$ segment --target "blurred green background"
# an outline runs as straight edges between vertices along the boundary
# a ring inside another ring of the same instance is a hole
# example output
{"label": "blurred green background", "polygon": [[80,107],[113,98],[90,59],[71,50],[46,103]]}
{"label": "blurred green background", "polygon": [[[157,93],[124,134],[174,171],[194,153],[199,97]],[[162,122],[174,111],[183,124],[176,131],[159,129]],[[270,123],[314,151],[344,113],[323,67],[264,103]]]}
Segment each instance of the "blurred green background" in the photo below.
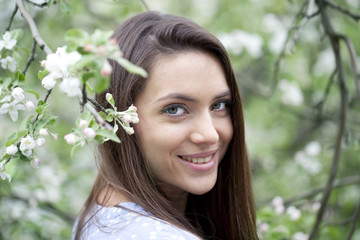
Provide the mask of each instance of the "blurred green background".
{"label": "blurred green background", "polygon": [[[313,226],[322,195],[318,191],[305,197],[293,198],[300,194],[309,192],[325,185],[328,177],[334,152],[335,140],[339,123],[340,95],[336,76],[326,95],[326,89],[335,68],[335,61],[329,40],[325,34],[318,15],[308,20],[290,53],[286,54],[280,66],[278,77],[274,80],[275,63],[283,48],[289,29],[300,23],[303,16],[299,12],[306,12],[308,1],[262,0],[138,0],[60,0],[48,7],[38,7],[25,2],[26,7],[33,17],[43,38],[52,50],[64,45],[64,33],[71,28],[81,28],[91,33],[96,29],[112,30],[128,17],[147,10],[145,5],[151,10],[188,17],[219,37],[230,53],[242,95],[245,111],[247,143],[252,165],[255,196],[258,208],[259,236],[263,239],[285,239],[304,240]],[[80,110],[76,102],[55,89],[49,100],[51,114],[59,116],[51,131],[59,134],[58,142],[49,140],[38,152],[41,160],[39,168],[35,169],[25,162],[11,162],[7,168],[13,179],[11,183],[0,181],[0,239],[70,239],[73,222],[80,210],[89,192],[96,175],[96,166],[94,158],[95,146],[87,146],[76,151],[72,159],[70,155],[71,147],[63,140],[63,136],[71,131]],[[345,133],[336,183],[345,183],[332,191],[318,239],[345,239],[353,222],[352,216],[360,200],[360,102],[356,95],[354,79],[349,54],[343,43],[341,49],[347,80],[348,95],[347,104],[348,109]],[[360,24],[336,10],[329,9],[329,14],[336,31],[346,35],[351,39],[358,55],[360,50]],[[35,59],[26,75],[25,86],[37,89],[43,96],[47,93],[36,76],[40,68],[39,62],[47,56],[38,49]],[[27,25],[18,12],[11,28],[22,28],[25,33],[20,43],[24,67],[31,50],[32,36]],[[0,153],[5,152],[4,140],[16,129],[16,125],[6,116],[0,114]],[[15,0],[0,0],[0,32],[4,33],[15,4]],[[360,14],[360,0],[334,0],[333,2]],[[357,227],[352,239],[360,239],[360,220],[356,219]],[[285,201],[285,209],[278,211],[279,201],[272,201],[277,196]],[[32,0],[39,5],[45,1]],[[291,32],[292,40],[296,29]],[[360,66],[360,57],[356,61]],[[312,13],[317,10],[315,5]]]}

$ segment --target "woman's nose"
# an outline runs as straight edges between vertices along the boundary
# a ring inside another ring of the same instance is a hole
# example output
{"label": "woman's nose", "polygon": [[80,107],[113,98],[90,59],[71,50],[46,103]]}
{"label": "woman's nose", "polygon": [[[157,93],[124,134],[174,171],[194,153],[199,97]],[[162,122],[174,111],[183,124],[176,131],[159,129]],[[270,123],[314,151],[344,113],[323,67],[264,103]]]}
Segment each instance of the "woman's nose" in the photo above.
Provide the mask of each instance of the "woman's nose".
{"label": "woman's nose", "polygon": [[212,118],[210,113],[206,113],[195,118],[193,124],[193,130],[191,134],[190,138],[193,143],[200,144],[202,143],[207,144],[216,144],[219,139],[219,135],[215,126]]}

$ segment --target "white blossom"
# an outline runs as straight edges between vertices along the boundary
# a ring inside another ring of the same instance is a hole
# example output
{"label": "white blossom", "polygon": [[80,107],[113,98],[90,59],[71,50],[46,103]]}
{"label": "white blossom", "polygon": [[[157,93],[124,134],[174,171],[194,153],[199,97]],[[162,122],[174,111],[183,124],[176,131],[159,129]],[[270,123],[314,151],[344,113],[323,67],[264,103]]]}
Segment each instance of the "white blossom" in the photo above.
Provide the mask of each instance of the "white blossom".
{"label": "white blossom", "polygon": [[24,100],[25,98],[24,94],[24,90],[20,87],[17,87],[13,89],[11,94],[14,99],[19,102]]}
{"label": "white blossom", "polygon": [[280,80],[278,87],[282,92],[282,102],[285,104],[289,105],[298,106],[302,104],[304,99],[303,96],[302,92],[300,88],[296,82],[290,82],[284,79]]}
{"label": "white blossom", "polygon": [[247,33],[247,32],[237,29],[236,29],[229,33],[224,33],[219,35],[219,39],[224,45],[226,49],[234,54],[240,54],[245,48],[251,57],[257,58],[261,57],[262,53],[263,40],[262,39],[260,35],[256,34]]}
{"label": "white blossom", "polygon": [[13,154],[17,153],[18,149],[16,145],[13,144],[13,145],[8,146],[6,149],[6,154],[11,155],[15,155]]}
{"label": "white blossom", "polygon": [[287,208],[286,212],[290,217],[290,219],[294,221],[298,220],[301,216],[301,211],[294,206],[291,206]]}
{"label": "white blossom", "polygon": [[38,168],[40,163],[40,159],[39,158],[35,158],[31,160],[30,163],[33,168]]}
{"label": "white blossom", "polygon": [[307,240],[309,236],[307,236],[309,235],[302,232],[297,232],[292,236],[292,240]]}
{"label": "white blossom", "polygon": [[77,136],[74,134],[71,133],[64,136],[65,141],[69,144],[74,144],[79,140]]}
{"label": "white blossom", "polygon": [[85,128],[83,131],[83,133],[87,138],[92,139],[96,136],[96,133],[94,129],[90,128]]}
{"label": "white blossom", "polygon": [[272,203],[271,204],[277,214],[279,214],[279,215],[283,213],[285,209],[284,205],[283,198],[279,197],[281,196],[276,196],[272,201]]}
{"label": "white blossom", "polygon": [[27,135],[27,136],[22,138],[20,142],[20,150],[22,153],[27,150],[31,150],[35,148],[36,146],[36,144],[34,140],[31,136]]}
{"label": "white blossom", "polygon": [[0,51],[4,48],[8,49],[9,50],[10,50],[15,46],[17,41],[15,40],[17,39],[12,39],[11,36],[10,32],[6,31],[2,37],[2,40],[0,40]]}
{"label": "white blossom", "polygon": [[81,96],[80,84],[81,84],[80,80],[78,78],[72,77],[68,77],[70,78],[64,78],[60,84],[59,86],[61,91],[62,91],[66,94],[71,97],[77,96]]}
{"label": "white blossom", "polygon": [[48,90],[52,89],[56,84],[56,81],[52,76],[48,75],[46,76],[42,79],[42,83],[41,81],[43,87]]}
{"label": "white blossom", "polygon": [[305,148],[305,152],[310,156],[315,156],[319,155],[321,151],[321,147],[320,143],[316,141],[311,141],[313,142],[308,143]]}
{"label": "white blossom", "polygon": [[68,68],[74,64],[81,59],[81,54],[77,52],[73,52],[67,53],[66,50],[66,46],[62,47],[59,47],[55,53],[47,55],[47,56],[46,60],[42,61],[42,65],[44,65],[46,70],[49,71],[49,75],[54,78],[57,79],[70,76],[69,75]]}
{"label": "white blossom", "polygon": [[22,154],[27,157],[29,158],[32,154],[32,150],[30,149],[26,149],[22,151]]}
{"label": "white blossom", "polygon": [[45,138],[41,137],[36,140],[36,144],[39,148],[40,147],[44,145],[46,141]]}
{"label": "white blossom", "polygon": [[5,171],[0,171],[0,176],[2,180],[5,180],[7,178],[9,181],[10,183],[11,179],[11,175],[4,172]]}
{"label": "white blossom", "polygon": [[4,69],[8,69],[12,72],[15,72],[16,68],[16,62],[14,58],[10,56],[8,56],[5,58],[0,60],[1,66]]}
{"label": "white blossom", "polygon": [[4,114],[9,113],[10,117],[12,120],[13,121],[17,121],[18,117],[18,110],[24,110],[25,108],[23,104],[20,104],[15,101],[8,103],[4,103],[0,108],[0,114]]}
{"label": "white blossom", "polygon": [[24,106],[26,110],[31,111],[35,109],[35,106],[33,102],[29,100],[25,102]]}

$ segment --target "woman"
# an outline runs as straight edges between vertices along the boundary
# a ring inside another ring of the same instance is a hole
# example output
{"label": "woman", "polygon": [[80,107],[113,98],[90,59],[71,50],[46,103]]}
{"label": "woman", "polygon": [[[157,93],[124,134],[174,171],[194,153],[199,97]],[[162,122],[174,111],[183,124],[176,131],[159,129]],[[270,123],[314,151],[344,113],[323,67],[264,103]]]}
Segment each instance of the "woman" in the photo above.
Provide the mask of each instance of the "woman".
{"label": "woman", "polygon": [[[135,16],[126,21],[115,31],[114,35],[125,58],[146,70],[150,76],[146,79],[130,73],[114,62],[109,91],[113,95],[118,109],[125,109],[132,104],[137,106],[140,122],[134,126],[136,134],[128,135],[123,131],[118,131],[122,144],[109,141],[99,145],[99,173],[76,226],[76,239],[252,239],[258,239],[256,233],[255,213],[251,183],[251,178],[244,137],[244,123],[241,102],[230,60],[223,46],[213,35],[194,23],[184,18],[152,12],[147,12]],[[97,98],[104,107],[109,107],[104,93]]]}

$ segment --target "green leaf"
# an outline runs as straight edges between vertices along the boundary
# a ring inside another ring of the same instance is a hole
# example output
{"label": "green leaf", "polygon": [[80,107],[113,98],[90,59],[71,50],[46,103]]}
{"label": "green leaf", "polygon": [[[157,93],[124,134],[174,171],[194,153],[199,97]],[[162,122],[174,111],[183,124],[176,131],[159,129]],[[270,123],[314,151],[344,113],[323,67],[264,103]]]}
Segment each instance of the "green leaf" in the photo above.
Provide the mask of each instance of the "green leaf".
{"label": "green leaf", "polygon": [[143,69],[142,68],[135,65],[127,60],[123,58],[116,58],[115,60],[123,67],[129,72],[135,74],[137,74],[145,78],[148,76],[147,72]]}
{"label": "green leaf", "polygon": [[34,116],[35,115],[31,114],[26,117],[28,118],[26,118],[21,122],[20,127],[21,129],[28,128],[28,125],[31,120]]}
{"label": "green leaf", "polygon": [[42,118],[42,119],[37,120],[35,124],[34,125],[34,129],[36,132],[40,130],[42,128],[47,128],[47,126],[52,125],[56,122],[56,118],[58,117],[54,116],[47,115],[47,116]]}
{"label": "green leaf", "polygon": [[40,96],[36,91],[32,90],[26,90],[26,92],[30,93],[34,95],[35,95],[35,96],[37,100],[41,97]]}
{"label": "green leaf", "polygon": [[111,93],[106,93],[106,99],[114,108],[115,104],[113,97]]}
{"label": "green leaf", "polygon": [[25,80],[25,76],[21,73],[22,72],[16,71],[15,75],[15,79],[20,82],[23,82]]}
{"label": "green leaf", "polygon": [[108,88],[110,83],[110,79],[108,77],[104,77],[99,74],[98,75],[96,78],[95,87],[95,91],[96,93],[100,93],[102,92]]}
{"label": "green leaf", "polygon": [[107,114],[101,111],[100,110],[99,114],[105,121],[107,117]]}
{"label": "green leaf", "polygon": [[96,131],[97,135],[104,137],[113,141],[119,143],[121,142],[117,135],[114,133],[106,129],[100,129]]}
{"label": "green leaf", "polygon": [[62,0],[60,3],[60,7],[61,11],[65,12],[66,14],[70,14],[72,10],[72,8],[70,4],[69,4],[64,0]]}
{"label": "green leaf", "polygon": [[5,145],[7,147],[13,144],[21,138],[27,134],[28,134],[28,130],[26,128],[25,130],[21,130],[19,131],[14,133],[7,138]]}
{"label": "green leaf", "polygon": [[17,40],[17,41],[21,39],[23,35],[23,30],[21,29],[15,29],[10,32],[11,38],[13,38]]}
{"label": "green leaf", "polygon": [[39,71],[38,73],[38,77],[41,81],[46,75],[48,75],[49,72],[46,70],[42,70],[44,71]]}
{"label": "green leaf", "polygon": [[65,34],[65,39],[67,42],[71,42],[76,43],[79,45],[79,43],[84,43],[88,41],[89,39],[89,34],[83,30],[81,29],[69,29]]}
{"label": "green leaf", "polygon": [[43,113],[46,109],[48,105],[48,104],[41,100],[41,101],[38,102],[37,106],[36,111],[39,115],[43,114]]}
{"label": "green leaf", "polygon": [[85,83],[86,89],[92,96],[95,92],[95,91],[93,87],[87,82]]}

